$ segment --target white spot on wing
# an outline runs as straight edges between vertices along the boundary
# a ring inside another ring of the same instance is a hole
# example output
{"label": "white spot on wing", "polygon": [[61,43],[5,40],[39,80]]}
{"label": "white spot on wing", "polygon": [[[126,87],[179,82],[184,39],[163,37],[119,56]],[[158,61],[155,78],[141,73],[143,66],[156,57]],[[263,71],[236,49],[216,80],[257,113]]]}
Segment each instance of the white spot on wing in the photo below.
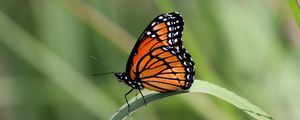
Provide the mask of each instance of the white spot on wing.
{"label": "white spot on wing", "polygon": [[154,22],[150,25],[153,26],[157,23],[155,22]]}
{"label": "white spot on wing", "polygon": [[172,44],[172,41],[170,40],[167,41],[169,42],[167,43]]}
{"label": "white spot on wing", "polygon": [[178,33],[177,31],[174,35],[176,35],[174,36],[178,35]]}
{"label": "white spot on wing", "polygon": [[182,56],[180,55],[178,56],[180,60],[182,60]]}
{"label": "white spot on wing", "polygon": [[175,40],[174,38],[174,42],[177,43],[178,41],[177,37]]}
{"label": "white spot on wing", "polygon": [[151,35],[151,32],[149,31],[145,34],[150,35]]}
{"label": "white spot on wing", "polygon": [[187,74],[187,79],[191,78],[190,77],[190,74]]}
{"label": "white spot on wing", "polygon": [[176,54],[176,52],[172,50],[172,52],[171,50],[172,54]]}

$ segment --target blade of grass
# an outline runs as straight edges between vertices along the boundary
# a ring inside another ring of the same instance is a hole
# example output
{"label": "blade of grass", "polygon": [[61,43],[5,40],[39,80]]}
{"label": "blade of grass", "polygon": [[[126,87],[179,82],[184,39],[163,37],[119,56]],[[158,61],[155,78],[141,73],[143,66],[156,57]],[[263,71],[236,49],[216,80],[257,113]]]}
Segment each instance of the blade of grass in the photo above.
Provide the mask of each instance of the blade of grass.
{"label": "blade of grass", "polygon": [[112,99],[100,90],[93,84],[89,82],[87,78],[83,76],[71,66],[55,54],[50,50],[43,44],[39,42],[18,25],[14,22],[6,15],[0,11],[0,43],[6,46],[18,56],[26,61],[39,71],[46,75],[50,81],[56,84],[60,87],[67,93],[71,96],[75,98],[80,104],[88,110],[99,119],[107,119],[112,111],[113,111],[117,108],[116,104],[113,99]]}
{"label": "blade of grass", "polygon": [[[271,120],[272,118],[265,112],[245,99],[235,94],[234,93],[223,88],[208,82],[200,80],[195,80],[195,81],[192,88],[188,91],[180,91],[176,92],[164,93],[151,92],[144,94],[145,99],[148,105],[150,102],[161,99],[167,97],[179,94],[188,93],[201,93],[199,94],[205,93],[219,98],[233,105],[242,110],[253,117],[254,118],[260,120]],[[113,120],[117,120],[124,119],[141,107],[145,105],[142,98],[140,94],[130,100],[129,103],[131,111],[129,114],[127,104],[125,104],[109,119]]]}
{"label": "blade of grass", "polygon": [[296,23],[297,21],[298,28],[300,31],[300,2],[299,2],[296,0],[288,0],[290,7],[294,16]]}

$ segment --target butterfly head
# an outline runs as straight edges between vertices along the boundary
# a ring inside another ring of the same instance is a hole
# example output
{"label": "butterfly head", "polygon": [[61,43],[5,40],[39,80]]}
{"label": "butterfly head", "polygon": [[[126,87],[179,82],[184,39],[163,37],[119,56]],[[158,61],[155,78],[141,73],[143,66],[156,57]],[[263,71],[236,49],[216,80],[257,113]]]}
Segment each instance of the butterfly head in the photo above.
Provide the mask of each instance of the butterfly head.
{"label": "butterfly head", "polygon": [[119,82],[125,81],[129,79],[128,78],[126,74],[124,73],[119,72],[115,73],[116,78],[120,81]]}
{"label": "butterfly head", "polygon": [[136,80],[131,80],[126,73],[122,73],[118,72],[119,73],[115,73],[116,78],[120,81],[118,82],[123,82],[127,84],[129,86],[133,88],[138,89],[140,90],[144,88],[145,87],[141,84],[142,83]]}

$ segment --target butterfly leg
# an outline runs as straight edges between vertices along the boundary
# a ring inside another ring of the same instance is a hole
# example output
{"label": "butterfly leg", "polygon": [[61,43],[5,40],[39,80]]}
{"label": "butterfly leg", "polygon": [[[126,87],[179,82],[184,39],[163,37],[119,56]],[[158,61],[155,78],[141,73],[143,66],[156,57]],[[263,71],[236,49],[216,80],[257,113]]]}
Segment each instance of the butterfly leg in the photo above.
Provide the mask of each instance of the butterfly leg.
{"label": "butterfly leg", "polygon": [[143,94],[142,93],[140,89],[139,91],[140,93],[144,102],[145,106],[147,105],[146,101]]}
{"label": "butterfly leg", "polygon": [[128,107],[128,115],[130,112],[130,106],[128,102],[127,95],[131,93],[132,92],[134,88],[131,89],[131,90],[127,92],[124,96]]}

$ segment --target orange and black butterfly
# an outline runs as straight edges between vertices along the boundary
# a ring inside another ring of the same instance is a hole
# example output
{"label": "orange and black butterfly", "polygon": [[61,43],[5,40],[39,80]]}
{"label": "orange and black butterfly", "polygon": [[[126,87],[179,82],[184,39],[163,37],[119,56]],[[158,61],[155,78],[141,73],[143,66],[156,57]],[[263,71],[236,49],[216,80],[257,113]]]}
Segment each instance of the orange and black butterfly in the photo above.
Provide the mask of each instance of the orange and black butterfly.
{"label": "orange and black butterfly", "polygon": [[115,73],[115,75],[122,83],[122,81],[132,88],[130,91],[125,94],[125,98],[128,105],[128,102],[126,96],[134,89],[141,90],[146,88],[160,92],[168,92],[180,90],[186,90],[190,88],[194,80],[195,70],[194,63],[190,55],[183,46],[182,41],[182,32],[184,27],[184,23],[183,19],[180,14],[176,12],[171,12],[173,13],[168,13],[157,16],[148,26],[144,31],[139,38],[132,51],[127,62],[126,71],[122,73]]}

